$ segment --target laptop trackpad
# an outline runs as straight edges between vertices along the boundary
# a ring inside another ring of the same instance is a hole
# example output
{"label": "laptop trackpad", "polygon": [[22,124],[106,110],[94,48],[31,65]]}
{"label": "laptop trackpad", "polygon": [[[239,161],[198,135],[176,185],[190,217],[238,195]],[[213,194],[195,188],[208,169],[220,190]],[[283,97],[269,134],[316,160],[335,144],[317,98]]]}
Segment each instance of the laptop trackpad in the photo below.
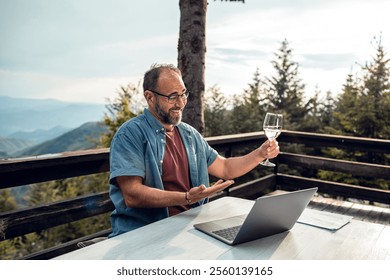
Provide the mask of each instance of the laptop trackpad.
{"label": "laptop trackpad", "polygon": [[212,222],[213,228],[214,230],[218,230],[236,226],[242,225],[245,219],[246,215],[239,215],[241,216],[236,216],[220,220],[217,220]]}

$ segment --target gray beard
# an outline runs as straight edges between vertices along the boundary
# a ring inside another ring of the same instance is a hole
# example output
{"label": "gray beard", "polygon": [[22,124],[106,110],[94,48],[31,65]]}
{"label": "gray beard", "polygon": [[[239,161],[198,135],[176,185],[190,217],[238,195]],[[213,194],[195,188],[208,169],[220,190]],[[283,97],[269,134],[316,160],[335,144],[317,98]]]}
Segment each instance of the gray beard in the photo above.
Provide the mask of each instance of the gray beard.
{"label": "gray beard", "polygon": [[[155,109],[156,113],[160,119],[161,121],[162,119],[163,123],[176,126],[180,124],[181,120],[181,116],[177,117],[172,117],[170,114],[163,111],[159,104],[159,102],[157,102],[155,106]],[[178,108],[172,108],[174,110]]]}

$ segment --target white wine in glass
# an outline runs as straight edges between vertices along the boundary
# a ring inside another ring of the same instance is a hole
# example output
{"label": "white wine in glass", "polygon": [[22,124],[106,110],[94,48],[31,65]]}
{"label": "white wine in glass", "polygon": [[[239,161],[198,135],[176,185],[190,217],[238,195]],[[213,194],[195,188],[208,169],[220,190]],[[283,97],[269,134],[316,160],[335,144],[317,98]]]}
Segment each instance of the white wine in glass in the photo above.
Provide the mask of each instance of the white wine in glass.
{"label": "white wine in glass", "polygon": [[[264,120],[263,125],[263,129],[265,133],[266,136],[270,141],[275,139],[280,135],[282,128],[283,119],[283,115],[281,114],[271,113],[267,113]],[[265,166],[274,167],[275,165],[276,164],[270,162],[268,158],[264,161],[260,163]]]}

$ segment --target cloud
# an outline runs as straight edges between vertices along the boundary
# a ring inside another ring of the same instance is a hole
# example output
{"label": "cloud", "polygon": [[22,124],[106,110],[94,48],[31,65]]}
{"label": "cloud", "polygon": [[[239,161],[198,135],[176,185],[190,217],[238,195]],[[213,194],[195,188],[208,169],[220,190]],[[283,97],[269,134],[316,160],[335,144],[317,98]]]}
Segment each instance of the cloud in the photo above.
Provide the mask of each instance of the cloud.
{"label": "cloud", "polygon": [[342,68],[348,68],[348,65],[352,65],[352,63],[357,61],[357,56],[353,53],[331,54],[323,54],[319,53],[317,54],[304,54],[301,63],[300,62],[301,67],[308,68],[313,68],[322,69],[327,71]]}
{"label": "cloud", "polygon": [[[56,0],[50,1],[36,0],[27,2],[15,0],[12,4],[8,1],[4,4],[0,1],[0,38],[3,38],[0,47],[0,68],[6,70],[47,73],[53,73],[63,75],[91,77],[98,76],[126,74],[129,65],[148,56],[147,52],[153,52],[164,51],[175,54],[177,43],[178,20],[175,27],[162,30],[163,27],[171,26],[173,21],[179,17],[179,9],[170,9],[170,5],[161,5],[161,1],[153,0],[148,0],[148,5],[159,5],[159,14],[151,13],[145,4],[135,1],[115,0],[114,4],[106,1],[77,0],[60,1]],[[155,28],[150,28],[151,24],[157,24]],[[168,45],[171,51],[167,51]]]}
{"label": "cloud", "polygon": [[207,55],[211,62],[209,63],[218,63],[225,64],[223,63],[245,64],[252,65],[251,61],[258,61],[267,58],[268,54],[265,52],[260,50],[242,49],[228,48],[220,47],[216,47],[209,51],[211,52]]}
{"label": "cloud", "polygon": [[78,101],[92,103],[106,103],[106,99],[114,97],[120,86],[124,86],[131,82],[136,83],[139,81],[139,77],[130,77],[122,76],[81,78],[57,75],[53,74],[39,74],[31,72],[17,72],[0,70],[0,89],[1,95],[6,95],[14,97],[22,97],[29,98],[33,97],[46,98],[53,98],[65,101]]}
{"label": "cloud", "polygon": [[94,78],[70,79],[64,79],[65,84],[64,82],[55,87],[46,90],[41,96],[44,98],[50,98],[54,96],[59,99],[69,101],[78,100],[83,102],[94,103],[106,103],[106,99],[112,99],[116,96],[116,92],[120,87],[121,85],[125,86],[128,82],[128,77],[98,77]]}

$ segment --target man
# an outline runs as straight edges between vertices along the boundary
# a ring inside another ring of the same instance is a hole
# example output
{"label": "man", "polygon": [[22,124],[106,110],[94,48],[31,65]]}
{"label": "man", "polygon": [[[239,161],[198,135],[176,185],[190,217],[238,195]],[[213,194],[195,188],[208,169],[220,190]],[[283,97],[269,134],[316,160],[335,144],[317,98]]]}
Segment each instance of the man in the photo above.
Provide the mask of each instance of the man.
{"label": "man", "polygon": [[[115,206],[115,210],[111,214],[112,233],[110,237],[115,236],[176,214],[206,202],[209,196],[221,191],[235,182],[231,179],[244,175],[267,158],[275,158],[279,152],[278,142],[274,141],[267,141],[258,148],[245,156],[225,158],[218,154],[193,127],[181,122],[182,114],[189,94],[183,82],[180,70],[172,65],[153,65],[151,69],[145,73],[143,85],[144,95],[148,105],[143,114],[125,122],[118,130],[112,141],[110,151],[110,196]],[[209,186],[209,174],[221,179],[216,182],[213,186]]]}

